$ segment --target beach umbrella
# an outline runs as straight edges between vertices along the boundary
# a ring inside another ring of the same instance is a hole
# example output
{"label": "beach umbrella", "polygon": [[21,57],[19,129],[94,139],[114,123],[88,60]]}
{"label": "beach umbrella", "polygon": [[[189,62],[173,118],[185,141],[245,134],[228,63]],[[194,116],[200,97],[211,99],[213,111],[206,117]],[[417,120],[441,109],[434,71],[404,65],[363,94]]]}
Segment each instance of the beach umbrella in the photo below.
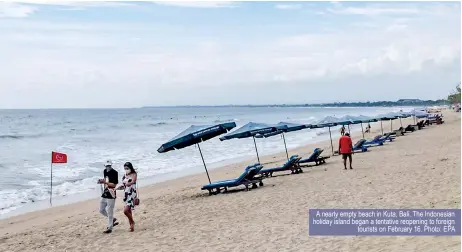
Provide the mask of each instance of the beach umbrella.
{"label": "beach umbrella", "polygon": [[285,138],[284,133],[296,131],[308,128],[310,127],[310,125],[306,125],[294,123],[281,122],[275,125],[279,130],[270,133],[262,134],[258,134],[254,137],[259,138],[265,137],[265,138],[281,134],[283,139],[287,158],[289,161],[289,157]]}
{"label": "beach umbrella", "polygon": [[401,114],[406,117],[408,117],[413,116],[415,125],[417,123],[415,118],[425,118],[429,116],[429,113],[416,109],[413,110],[409,112],[402,112]]}
{"label": "beach umbrella", "polygon": [[383,129],[383,124],[382,122],[385,120],[390,120],[391,124],[391,132],[392,130],[392,121],[399,118],[400,114],[390,113],[386,113],[388,114],[382,114],[377,116],[381,123],[381,128],[382,135],[384,134]]}
{"label": "beach umbrella", "polygon": [[[374,118],[362,115],[358,116],[353,116],[347,115],[340,118],[340,121],[350,121],[352,125],[353,124],[360,124],[361,126],[363,139],[365,138],[364,133],[363,123],[377,122],[378,120]],[[350,132],[349,123],[348,125],[349,130]]]}
{"label": "beach umbrella", "polygon": [[401,127],[403,126],[401,118],[409,117],[408,116],[408,115],[398,112],[392,112],[385,114],[381,116],[381,119],[386,120],[390,120],[391,124],[391,131],[393,131],[392,125],[392,121],[399,118],[400,120]]}
{"label": "beach umbrella", "polygon": [[401,111],[399,112],[394,112],[395,116],[396,114],[397,116],[400,120],[400,124],[402,128],[403,127],[402,122],[402,118],[407,118],[411,116]]}
{"label": "beach umbrella", "polygon": [[281,126],[280,127],[263,123],[259,123],[249,122],[243,126],[225,135],[220,138],[221,141],[233,139],[239,139],[251,137],[253,138],[256,153],[258,162],[260,163],[260,162],[257,145],[256,144],[255,136],[258,134],[265,134],[275,132],[279,130],[285,128]]}
{"label": "beach umbrella", "polygon": [[202,159],[203,164],[210,184],[211,182],[210,177],[200,147],[199,143],[203,142],[220,135],[226,133],[237,126],[234,122],[225,123],[214,125],[193,125],[176,136],[166,143],[162,144],[157,151],[160,153],[164,153],[173,150],[181,149],[193,145],[197,146]]}
{"label": "beach umbrella", "polygon": [[332,136],[331,131],[331,127],[333,127],[341,125],[347,125],[352,124],[352,121],[348,120],[342,120],[339,118],[328,116],[316,124],[311,125],[310,127],[311,129],[318,128],[323,128],[328,127],[331,145],[332,156],[334,154]]}
{"label": "beach umbrella", "polygon": [[356,116],[348,118],[351,120],[352,124],[360,124],[361,126],[363,139],[365,138],[364,134],[363,123],[377,122],[379,120],[375,118],[362,115],[358,116]]}

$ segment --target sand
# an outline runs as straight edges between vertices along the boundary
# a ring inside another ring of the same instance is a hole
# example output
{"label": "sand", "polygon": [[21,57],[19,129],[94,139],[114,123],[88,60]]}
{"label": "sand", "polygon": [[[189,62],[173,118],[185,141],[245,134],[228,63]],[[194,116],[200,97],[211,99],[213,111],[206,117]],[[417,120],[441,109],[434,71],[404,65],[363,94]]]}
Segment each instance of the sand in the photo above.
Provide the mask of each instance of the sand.
{"label": "sand", "polygon": [[[371,148],[369,152],[354,155],[354,170],[344,171],[340,156],[331,157],[325,165],[305,169],[303,174],[278,176],[264,180],[265,185],[257,189],[210,196],[199,189],[207,180],[205,173],[181,178],[141,188],[141,204],[135,211],[136,229],[134,233],[128,232],[128,222],[122,213],[122,199],[117,200],[116,216],[121,222],[110,235],[104,234],[106,220],[98,212],[98,200],[92,200],[30,213],[0,221],[0,251],[200,251],[401,251],[461,251],[461,237],[316,237],[308,235],[308,209],[313,208],[460,208],[461,172],[461,137],[460,114],[450,111],[445,111],[445,124],[426,128],[396,139],[393,143],[388,143],[381,147]],[[256,161],[249,161],[209,171],[213,180],[234,178],[241,173],[245,165]],[[289,151],[306,156],[315,147],[324,147],[326,154],[330,152],[329,141]],[[263,157],[263,163],[282,164],[285,160],[285,153]],[[373,124],[373,130],[380,130],[380,124]],[[359,139],[360,133],[352,135],[354,141]],[[384,123],[386,129],[390,128],[390,124]],[[406,119],[405,125],[413,120]],[[393,123],[398,127],[399,121]]]}

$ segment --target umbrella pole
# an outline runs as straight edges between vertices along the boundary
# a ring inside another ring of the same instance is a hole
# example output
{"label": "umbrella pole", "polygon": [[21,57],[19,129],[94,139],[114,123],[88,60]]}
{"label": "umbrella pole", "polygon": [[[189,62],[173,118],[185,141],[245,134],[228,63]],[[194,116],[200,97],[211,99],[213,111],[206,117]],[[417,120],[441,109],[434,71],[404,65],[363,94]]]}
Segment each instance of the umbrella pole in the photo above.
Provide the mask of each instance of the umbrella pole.
{"label": "umbrella pole", "polygon": [[286,152],[287,160],[289,160],[288,150],[287,149],[285,137],[283,132],[282,135],[285,147]]}
{"label": "umbrella pole", "polygon": [[329,130],[331,145],[332,155],[334,155],[333,147],[333,143],[332,139],[331,130],[329,126]]}
{"label": "umbrella pole", "polygon": [[351,135],[350,126],[349,124],[348,126],[348,130],[350,135]]}
{"label": "umbrella pole", "polygon": [[257,147],[255,138],[253,135],[253,139],[256,152],[258,163],[260,163],[260,161]]}
{"label": "umbrella pole", "polygon": [[400,123],[401,127],[403,127],[402,122],[401,116],[399,119],[400,119]]}
{"label": "umbrella pole", "polygon": [[361,126],[363,139],[365,138],[364,133],[363,125],[361,122]]}
{"label": "umbrella pole", "polygon": [[383,122],[382,124],[383,121],[381,119],[381,130],[383,136]]}
{"label": "umbrella pole", "polygon": [[198,143],[197,146],[199,150],[204,166],[209,182],[210,185],[211,183],[211,182],[208,171],[206,165],[205,161],[204,160],[203,155],[201,151],[200,146]]}
{"label": "umbrella pole", "polygon": [[393,130],[392,124],[392,120],[390,120],[391,126],[391,131],[390,132],[394,131]]}

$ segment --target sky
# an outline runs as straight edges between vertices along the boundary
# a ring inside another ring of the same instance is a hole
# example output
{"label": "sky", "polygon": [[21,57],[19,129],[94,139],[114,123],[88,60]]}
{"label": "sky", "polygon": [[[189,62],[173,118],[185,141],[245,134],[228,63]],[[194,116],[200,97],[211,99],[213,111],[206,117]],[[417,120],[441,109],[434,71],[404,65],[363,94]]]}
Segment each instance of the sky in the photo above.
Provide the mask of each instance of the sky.
{"label": "sky", "polygon": [[37,0],[0,1],[0,108],[111,108],[184,105],[267,104],[285,104],[393,100],[404,98],[437,99],[446,97],[461,80],[461,2],[182,2],[104,2],[72,1],[46,2]]}

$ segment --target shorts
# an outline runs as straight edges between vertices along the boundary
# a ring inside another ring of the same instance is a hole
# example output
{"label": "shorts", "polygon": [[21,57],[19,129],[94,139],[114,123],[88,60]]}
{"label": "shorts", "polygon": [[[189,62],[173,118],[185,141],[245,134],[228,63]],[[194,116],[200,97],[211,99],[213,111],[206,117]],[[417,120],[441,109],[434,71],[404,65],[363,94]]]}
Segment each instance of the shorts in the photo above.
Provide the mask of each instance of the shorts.
{"label": "shorts", "polygon": [[352,154],[350,153],[343,153],[342,155],[342,159],[346,160],[349,156],[350,160],[352,158]]}

